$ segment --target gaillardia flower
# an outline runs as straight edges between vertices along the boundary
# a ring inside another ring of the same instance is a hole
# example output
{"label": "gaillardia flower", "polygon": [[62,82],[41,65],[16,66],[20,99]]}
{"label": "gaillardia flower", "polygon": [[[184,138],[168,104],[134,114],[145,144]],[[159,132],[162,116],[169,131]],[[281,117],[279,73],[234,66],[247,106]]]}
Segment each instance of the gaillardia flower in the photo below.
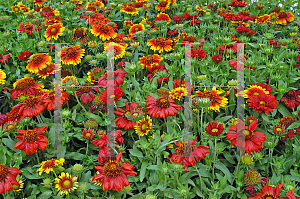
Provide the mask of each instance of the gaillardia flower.
{"label": "gaillardia flower", "polygon": [[21,94],[26,96],[29,95],[36,95],[40,90],[40,89],[44,88],[43,84],[41,83],[36,83],[34,79],[35,78],[29,77],[25,77],[21,79],[18,79],[13,85],[14,89],[10,90],[11,96],[11,98],[15,100],[15,99],[21,95]]}
{"label": "gaillardia flower", "polygon": [[290,22],[294,21],[294,16],[291,12],[287,13],[285,11],[281,10],[278,15],[278,19],[277,24],[286,25],[287,25],[287,22]]}
{"label": "gaillardia flower", "polygon": [[153,96],[149,95],[148,94],[148,99],[144,101],[148,104],[146,104],[146,109],[148,109],[148,115],[152,116],[156,118],[161,117],[159,118],[164,118],[168,116],[173,116],[178,113],[179,112],[175,109],[180,109],[181,107],[181,105],[176,105],[173,99],[161,97],[158,97],[156,100]]}
{"label": "gaillardia flower", "polygon": [[206,128],[205,127],[205,131],[209,134],[213,136],[219,136],[224,130],[223,124],[218,124],[218,122],[216,122],[210,121]]}
{"label": "gaillardia flower", "polygon": [[52,60],[51,56],[48,55],[48,53],[40,53],[31,56],[30,60],[28,60],[28,63],[26,67],[29,72],[36,73],[40,70],[44,69],[45,68],[50,64]]}
{"label": "gaillardia flower", "polygon": [[145,118],[139,121],[138,122],[138,129],[137,126],[134,127],[136,131],[136,133],[140,135],[141,136],[147,135],[150,129],[151,129],[152,123],[152,119],[147,115]]}
{"label": "gaillardia flower", "polygon": [[120,12],[123,12],[127,14],[136,15],[140,12],[133,6],[132,5],[131,3],[127,4],[123,4],[123,6],[125,7],[121,8]]}
{"label": "gaillardia flower", "polygon": [[286,106],[291,109],[294,108],[296,107],[294,106],[299,106],[300,104],[300,98],[297,96],[300,95],[300,89],[299,91],[293,90],[289,90],[289,91],[283,94],[283,96],[280,101],[282,102],[284,101]]}
{"label": "gaillardia flower", "polygon": [[174,161],[176,163],[182,162],[182,163],[187,171],[187,166],[191,165],[194,166],[196,165],[196,161],[198,161],[205,158],[207,153],[209,153],[209,151],[207,150],[209,147],[205,145],[201,145],[197,146],[195,145],[197,138],[197,136],[195,136],[195,139],[190,139],[188,140],[190,141],[183,143],[180,141],[178,141],[178,143],[173,142],[177,147],[175,150],[176,153],[172,154],[170,161]]}
{"label": "gaillardia flower", "polygon": [[12,112],[18,112],[21,116],[23,118],[36,116],[42,113],[44,109],[43,102],[44,97],[43,96],[39,96],[30,95],[26,96],[25,96],[22,103],[16,105],[12,108]]}
{"label": "gaillardia flower", "polygon": [[56,184],[55,188],[57,188],[61,195],[63,194],[68,195],[70,191],[77,189],[79,183],[74,181],[77,180],[77,177],[73,177],[73,179],[70,174],[62,172],[59,178],[55,178],[55,182]]}
{"label": "gaillardia flower", "polygon": [[262,192],[256,193],[254,197],[250,197],[249,199],[277,199],[281,190],[281,189],[283,185],[284,184],[278,184],[276,188],[271,186],[265,186],[262,188]]}
{"label": "gaillardia flower", "polygon": [[250,97],[247,101],[248,106],[251,108],[253,108],[254,112],[257,110],[260,114],[261,113],[264,111],[267,115],[269,112],[273,112],[273,109],[277,109],[276,108],[279,103],[280,102],[276,101],[274,96],[272,95],[261,94],[259,95],[255,95]]}
{"label": "gaillardia flower", "polygon": [[157,39],[153,39],[155,38],[148,40],[148,41],[147,45],[151,47],[149,48],[154,51],[159,51],[159,53],[161,53],[165,51],[165,52],[169,52],[169,51],[173,50],[172,44],[173,46],[173,40],[169,39],[170,38],[166,39],[162,38],[163,37],[158,37]]}
{"label": "gaillardia flower", "polygon": [[47,40],[48,41],[49,41],[53,38],[55,40],[59,39],[58,38],[58,36],[62,36],[63,32],[65,29],[66,28],[62,26],[64,25],[60,23],[56,23],[52,25],[47,26],[46,32],[44,36]]}
{"label": "gaillardia flower", "polygon": [[65,160],[64,158],[59,158],[61,159],[53,159],[45,161],[44,160],[41,164],[40,162],[41,167],[35,172],[39,172],[39,176],[40,175],[44,172],[48,174],[50,173],[50,171],[54,172],[53,168],[60,165],[64,165],[62,164],[66,161]]}
{"label": "gaillardia flower", "polygon": [[[134,176],[138,174],[132,170],[135,168],[128,162],[120,162],[121,158],[122,152],[116,156],[116,160],[110,160],[106,162],[104,166],[96,166],[94,167],[98,170],[99,174],[93,177],[92,181],[96,181],[102,184],[103,186],[103,191],[115,190],[119,192],[119,190],[123,190],[124,187],[129,185],[129,182],[126,176],[127,175]],[[123,164],[126,163],[128,164]]]}
{"label": "gaillardia flower", "polygon": [[0,164],[0,194],[6,193],[4,194],[6,195],[8,191],[13,190],[13,185],[18,185],[16,178],[18,174],[21,174],[21,172],[18,168],[14,167],[7,167],[6,165],[2,164]]}
{"label": "gaillardia flower", "polygon": [[75,66],[76,65],[80,63],[81,63],[81,59],[84,55],[85,49],[81,49],[79,45],[75,45],[77,46],[70,47],[66,47],[61,50],[61,59],[63,64],[69,65],[71,64]]}
{"label": "gaillardia flower", "polygon": [[140,24],[142,23],[138,24],[135,24],[131,26],[129,30],[129,34],[133,35],[137,32],[145,30],[145,28],[144,24]]}
{"label": "gaillardia flower", "polygon": [[101,23],[99,24],[93,24],[92,26],[91,33],[96,36],[99,36],[100,39],[102,39],[102,41],[111,40],[109,39],[113,39],[118,36],[117,35],[117,34],[112,27],[107,24]]}
{"label": "gaillardia flower", "polygon": [[28,155],[36,153],[38,148],[43,150],[46,149],[48,142],[48,138],[43,135],[43,133],[48,129],[48,125],[43,127],[38,128],[40,129],[34,128],[34,130],[17,130],[17,132],[18,136],[15,137],[19,139],[19,140],[14,146],[13,148],[25,151],[27,155]]}
{"label": "gaillardia flower", "polygon": [[0,70],[0,85],[4,84],[5,82],[6,77],[6,73],[1,69]]}
{"label": "gaillardia flower", "polygon": [[163,56],[162,58],[161,56],[157,54],[152,54],[154,55],[144,56],[140,58],[139,59],[139,63],[143,68],[148,67],[146,68],[150,68],[154,65],[157,65],[161,63],[159,62],[163,60]]}

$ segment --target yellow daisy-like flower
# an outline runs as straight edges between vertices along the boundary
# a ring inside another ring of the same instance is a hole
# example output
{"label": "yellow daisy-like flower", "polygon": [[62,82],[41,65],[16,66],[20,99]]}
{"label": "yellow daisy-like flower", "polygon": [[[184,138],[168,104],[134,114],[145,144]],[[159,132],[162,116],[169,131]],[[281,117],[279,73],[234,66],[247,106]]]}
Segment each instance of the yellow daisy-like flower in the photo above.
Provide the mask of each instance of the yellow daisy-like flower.
{"label": "yellow daisy-like flower", "polygon": [[4,84],[5,83],[6,73],[2,70],[0,68],[0,85]]}
{"label": "yellow daisy-like flower", "polygon": [[115,60],[119,58],[121,58],[125,55],[126,51],[127,43],[125,47],[123,45],[117,44],[112,45],[108,44],[108,47],[106,43],[104,46],[104,47],[104,53],[107,53],[107,48],[108,50],[108,51],[112,49],[113,47],[114,49],[114,58]]}
{"label": "yellow daisy-like flower", "polygon": [[137,15],[139,12],[135,7],[130,4],[131,5],[128,5],[120,9],[120,12],[124,12],[124,13],[133,15]]}
{"label": "yellow daisy-like flower", "polygon": [[44,172],[48,174],[50,173],[50,171],[54,172],[53,167],[55,167],[59,165],[64,165],[62,164],[66,161],[65,160],[64,158],[60,158],[59,160],[57,159],[53,159],[45,161],[44,160],[41,164],[40,162],[41,167],[35,172],[39,172],[39,176],[40,175]]}
{"label": "yellow daisy-like flower", "polygon": [[172,45],[173,45],[173,41],[169,38],[166,39],[159,37],[157,39],[153,39],[155,38],[148,40],[148,41],[147,45],[151,47],[149,48],[154,51],[159,51],[159,53],[161,53],[165,51],[165,52],[169,52],[169,51],[173,50]]}
{"label": "yellow daisy-like flower", "polygon": [[269,91],[266,91],[266,89],[261,87],[262,86],[254,85],[250,85],[244,92],[244,98],[248,98],[254,95],[258,95],[263,94],[269,95]]}
{"label": "yellow daisy-like flower", "polygon": [[208,12],[206,10],[202,8],[198,5],[196,5],[195,8],[199,11],[204,13]]}
{"label": "yellow daisy-like flower", "polygon": [[262,15],[255,19],[255,22],[258,26],[260,24],[267,23],[270,19],[270,15],[266,14],[264,15]]}
{"label": "yellow daisy-like flower", "polygon": [[22,181],[22,176],[18,175],[16,179],[18,184],[13,184],[13,190],[14,192],[18,192],[21,191],[24,186],[23,179]]}
{"label": "yellow daisy-like flower", "polygon": [[50,39],[53,38],[55,40],[59,39],[58,38],[58,36],[62,36],[63,32],[65,29],[66,28],[62,26],[64,25],[60,23],[56,23],[52,25],[47,26],[46,32],[44,36],[47,40],[48,41],[52,40]]}
{"label": "yellow daisy-like flower", "polygon": [[145,118],[139,121],[138,122],[138,129],[137,131],[137,126],[134,127],[137,134],[139,134],[141,136],[147,135],[151,128],[152,124],[152,118],[151,120],[150,116],[147,115]]}
{"label": "yellow daisy-like flower", "polygon": [[73,190],[77,189],[78,185],[78,182],[73,182],[78,179],[76,178],[78,177],[74,177],[72,178],[70,174],[62,172],[59,178],[55,178],[55,182],[56,184],[55,188],[57,188],[61,195],[63,194],[68,195],[69,192]]}
{"label": "yellow daisy-like flower", "polygon": [[216,87],[212,87],[214,88],[210,91],[207,91],[205,87],[204,92],[198,91],[195,92],[199,94],[197,94],[192,96],[194,99],[197,98],[209,98],[211,101],[211,105],[208,106],[208,109],[220,112],[220,107],[225,107],[228,103],[228,99],[222,96],[219,96],[225,91],[220,91],[216,90]]}
{"label": "yellow daisy-like flower", "polygon": [[99,23],[101,24],[96,24],[92,25],[91,33],[96,36],[99,36],[100,40],[101,38],[103,42],[104,41],[116,38],[117,36],[117,34],[112,27],[107,24]]}
{"label": "yellow daisy-like flower", "polygon": [[183,87],[178,87],[174,89],[169,92],[169,96],[170,98],[180,100],[181,98],[182,97],[187,95],[187,92],[185,88]]}
{"label": "yellow daisy-like flower", "polygon": [[242,162],[247,165],[249,165],[253,163],[253,159],[249,154],[245,154],[242,158]]}

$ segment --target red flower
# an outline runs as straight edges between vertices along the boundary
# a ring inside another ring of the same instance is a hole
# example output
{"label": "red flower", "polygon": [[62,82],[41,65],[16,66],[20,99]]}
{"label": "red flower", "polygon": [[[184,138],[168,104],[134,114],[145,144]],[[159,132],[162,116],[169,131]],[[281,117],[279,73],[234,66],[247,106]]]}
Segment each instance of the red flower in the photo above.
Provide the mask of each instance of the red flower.
{"label": "red flower", "polygon": [[183,20],[181,16],[173,16],[173,20],[177,23],[181,22]]}
{"label": "red flower", "polygon": [[259,94],[261,95],[254,95],[250,97],[247,101],[247,103],[250,108],[253,108],[254,112],[257,110],[260,113],[262,113],[264,110],[267,115],[269,112],[273,112],[273,109],[277,109],[276,108],[278,104],[278,101],[276,101],[275,97],[272,95],[269,96],[264,94]]}
{"label": "red flower", "polygon": [[22,21],[19,25],[19,27],[16,27],[17,30],[23,33],[25,32],[30,35],[32,35],[34,31],[42,30],[38,25],[34,25],[29,22],[25,21],[25,25],[23,25]]}
{"label": "red flower", "polygon": [[[97,183],[101,183],[103,186],[103,191],[114,190],[118,191],[118,193],[120,189],[123,190],[124,186],[128,186],[129,184],[128,180],[126,176],[127,175],[134,176],[138,174],[132,170],[135,168],[128,162],[120,162],[121,158],[122,152],[116,156],[116,160],[112,161],[113,160],[106,162],[104,166],[95,166],[95,168],[101,173],[93,177],[92,181],[96,181]],[[124,164],[124,163],[128,163],[129,164]]]}
{"label": "red flower", "polygon": [[117,64],[117,67],[121,68],[125,68],[126,64],[127,63],[131,64],[131,62],[123,60],[121,61]]}
{"label": "red flower", "polygon": [[4,63],[3,64],[6,62],[7,63],[9,58],[11,58],[11,55],[9,54],[4,55],[0,53],[0,63]]}
{"label": "red flower", "polygon": [[291,109],[295,108],[295,105],[298,106],[300,105],[300,98],[297,96],[300,95],[300,90],[298,91],[293,90],[289,90],[289,91],[283,94],[283,96],[280,101],[285,101],[285,105],[289,108]]}
{"label": "red flower", "polygon": [[42,113],[44,109],[44,106],[42,105],[44,97],[42,96],[37,96],[29,95],[31,96],[26,96],[23,102],[23,103],[15,105],[12,109],[12,112],[18,112],[21,116],[21,118],[31,117],[36,116]]}
{"label": "red flower", "polygon": [[197,49],[191,49],[191,56],[194,58],[201,58],[201,59],[205,57],[206,57],[207,54],[206,53],[203,49],[199,48]]}
{"label": "red flower", "polygon": [[[127,101],[126,103],[125,101],[126,105],[126,111],[123,110],[117,107],[116,106],[117,111],[114,111],[117,116],[118,116],[115,120],[116,125],[121,128],[124,128],[125,130],[132,129],[136,126],[136,122],[134,122],[128,119],[126,116],[128,114],[132,111],[136,110],[141,111],[142,109],[143,108],[138,108],[139,104],[134,101],[129,106]],[[144,112],[143,113],[144,115]]]}
{"label": "red flower", "polygon": [[[114,79],[114,86],[116,86],[116,87],[124,83],[124,79],[123,79],[127,73],[127,72],[122,69],[117,69],[119,70],[114,71],[114,78],[111,79]],[[107,85],[107,72],[106,72],[99,78],[98,82],[98,86],[106,87]]]}
{"label": "red flower", "polygon": [[221,55],[217,54],[212,56],[212,60],[217,63],[221,62],[223,59],[223,57]]}
{"label": "red flower", "polygon": [[48,109],[46,110],[54,110],[55,108],[55,106],[61,106],[62,104],[66,104],[68,100],[69,94],[64,91],[61,91],[61,103],[59,98],[57,99],[55,99],[55,93],[54,88],[52,91],[46,92],[44,94],[43,102],[41,103],[44,103],[44,107]]}
{"label": "red flower", "polygon": [[91,102],[92,102],[95,97],[94,93],[91,91],[93,90],[92,86],[86,83],[82,85],[80,89],[76,90],[76,94],[81,100],[83,104],[87,104]]}
{"label": "red flower", "polygon": [[254,197],[250,197],[249,199],[266,199],[268,198],[273,199],[277,199],[281,190],[281,189],[283,185],[284,184],[278,184],[276,188],[271,186],[265,186],[262,188],[262,192],[258,193],[256,193]]}
{"label": "red flower", "polygon": [[164,118],[168,116],[173,116],[178,113],[179,112],[175,109],[180,109],[181,107],[181,105],[177,105],[175,104],[173,99],[161,97],[159,97],[156,99],[153,97],[149,95],[148,94],[148,99],[144,101],[148,104],[146,104],[146,109],[148,109],[148,115],[152,116],[156,118],[161,117],[159,118]]}
{"label": "red flower", "polygon": [[[122,88],[121,87],[119,88],[115,88],[114,91],[114,95],[109,97],[109,99],[107,102],[107,88],[106,91],[101,93],[100,95],[100,99],[105,103],[112,103],[113,101],[117,101],[119,98],[123,96]],[[95,90],[98,92],[100,92],[97,89]]]}
{"label": "red flower", "polygon": [[43,150],[46,149],[48,141],[48,138],[43,135],[43,133],[48,129],[48,125],[43,127],[38,128],[40,129],[34,128],[34,130],[17,130],[17,132],[18,136],[15,137],[19,139],[19,140],[14,146],[13,148],[25,151],[27,155],[28,155],[36,153],[38,148]]}
{"label": "red flower", "polygon": [[26,50],[21,52],[20,52],[19,56],[18,54],[19,61],[25,60],[33,54],[28,50]]}
{"label": "red flower", "polygon": [[85,128],[81,130],[82,136],[83,134],[83,138],[88,139],[93,139],[94,135],[95,135],[95,131],[92,129],[88,128],[88,130]]}
{"label": "red flower", "polygon": [[183,143],[180,141],[178,141],[178,143],[173,142],[177,147],[175,150],[176,153],[172,154],[172,156],[170,160],[170,162],[173,161],[176,163],[182,162],[182,163],[187,171],[187,166],[191,165],[194,166],[196,165],[196,161],[198,161],[205,158],[207,153],[209,153],[209,151],[207,150],[209,147],[205,145],[203,145],[195,146],[195,145],[197,138],[195,135],[195,139],[189,139],[189,141],[184,143]]}
{"label": "red flower", "polygon": [[289,197],[283,197],[279,199],[300,199],[300,197],[298,198],[295,197],[294,193],[294,189],[292,189],[292,191],[285,194]]}
{"label": "red flower", "polygon": [[[149,82],[153,81],[153,78],[157,72],[162,71],[166,71],[168,75],[168,72],[166,68],[165,70],[165,65],[157,64],[155,65],[154,65],[151,67],[147,67],[147,68],[150,73],[150,74],[147,75],[147,77],[149,81]],[[169,77],[162,78],[164,77],[159,77],[157,80],[157,84],[160,85],[162,85],[163,81],[168,81],[169,79]]]}
{"label": "red flower", "polygon": [[247,119],[247,123],[250,124],[254,121],[258,122],[257,121],[257,119],[253,116],[249,116]]}
{"label": "red flower", "polygon": [[0,126],[4,125],[8,120],[8,119],[7,115],[3,114],[0,114]]}
{"label": "red flower", "polygon": [[8,191],[13,190],[13,185],[17,185],[19,184],[16,179],[17,175],[20,174],[21,174],[21,172],[18,168],[14,167],[7,167],[6,165],[2,164],[0,164],[0,194],[6,193],[4,194],[6,195]]}
{"label": "red flower", "polygon": [[219,124],[216,122],[210,121],[206,128],[205,129],[206,132],[213,136],[218,136],[224,131],[223,124]]}
{"label": "red flower", "polygon": [[18,79],[13,85],[14,89],[10,90],[11,96],[11,98],[15,100],[18,97],[22,94],[26,96],[29,95],[35,95],[44,87],[42,83],[36,83],[34,79],[35,78],[29,77],[25,77],[21,79]]}
{"label": "red flower", "polygon": [[[257,122],[253,121],[249,126],[245,126],[244,122],[240,120],[239,121],[237,125],[233,125],[230,127],[231,131],[227,132],[227,134],[226,138],[231,141],[231,144],[240,148],[243,150],[245,149],[245,152],[249,154],[259,150],[262,146],[262,142],[266,141],[265,140],[265,134],[257,131],[253,131],[257,128]],[[244,141],[245,145],[243,147],[243,143]],[[245,130],[243,130],[243,127],[245,127]]]}
{"label": "red flower", "polygon": [[264,7],[264,5],[260,4],[258,4],[256,5],[258,9],[263,9]]}

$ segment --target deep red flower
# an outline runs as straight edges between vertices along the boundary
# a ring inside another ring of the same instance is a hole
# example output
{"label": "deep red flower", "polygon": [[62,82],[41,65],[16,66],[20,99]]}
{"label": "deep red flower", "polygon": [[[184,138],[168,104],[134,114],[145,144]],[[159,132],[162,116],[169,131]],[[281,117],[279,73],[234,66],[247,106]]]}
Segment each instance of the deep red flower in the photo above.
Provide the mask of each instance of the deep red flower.
{"label": "deep red flower", "polygon": [[0,164],[0,194],[6,193],[4,194],[6,195],[8,191],[13,190],[13,185],[17,185],[19,184],[16,179],[17,175],[20,174],[21,174],[21,172],[18,168],[14,167],[7,167],[6,165],[2,164]]}
{"label": "deep red flower", "polygon": [[244,67],[243,69],[243,66],[247,68],[249,68],[253,70],[256,70],[256,67],[248,66],[240,64],[238,65],[237,59],[234,59],[227,61],[231,67],[233,67],[234,70],[243,71]]}
{"label": "deep red flower", "polygon": [[257,119],[253,116],[249,116],[247,119],[247,123],[250,125],[253,121],[256,121],[257,123]]}
{"label": "deep red flower", "polygon": [[[240,119],[237,124],[238,125],[233,125],[229,127],[231,131],[227,132],[227,134],[226,138],[231,141],[231,144],[238,147],[239,148],[241,148],[241,150],[245,150],[246,153],[251,154],[249,153],[254,153],[254,151],[259,151],[259,150],[262,146],[262,144],[265,140],[265,134],[254,130],[257,128],[257,122],[253,121],[249,126],[245,126],[244,122]],[[245,127],[245,130],[242,129]],[[243,144],[244,141],[244,146]]]}
{"label": "deep red flower", "polygon": [[41,104],[43,104],[44,96],[37,96],[29,95],[31,96],[26,96],[24,100],[23,99],[23,103],[15,105],[12,109],[12,112],[18,112],[21,116],[21,118],[31,117],[36,116],[42,113],[44,109],[44,106]]}
{"label": "deep red flower", "polygon": [[264,110],[267,115],[269,112],[273,112],[273,109],[276,109],[278,104],[279,104],[278,102],[273,95],[268,95],[270,96],[263,94],[259,94],[261,95],[254,95],[250,97],[247,101],[248,106],[253,109],[254,113],[256,110],[260,113],[262,113]]}
{"label": "deep red flower", "polygon": [[218,122],[216,122],[210,121],[206,128],[205,129],[206,132],[213,136],[219,136],[224,130],[223,124],[218,124]]}
{"label": "deep red flower", "polygon": [[[118,100],[119,98],[123,96],[122,88],[121,87],[119,88],[115,88],[114,91],[114,95],[109,97],[109,100],[107,100],[107,88],[106,91],[101,93],[100,95],[100,99],[105,103],[111,103]],[[94,89],[98,92],[100,91],[98,89]]]}
{"label": "deep red flower", "polygon": [[8,118],[6,114],[0,114],[0,126],[4,125],[8,120]]}
{"label": "deep red flower", "polygon": [[55,108],[55,106],[61,106],[62,104],[66,104],[68,100],[69,94],[64,91],[61,91],[61,103],[59,98],[55,99],[55,93],[54,88],[53,90],[46,92],[44,92],[44,96],[42,104],[43,103],[44,103],[44,107],[48,109],[46,110],[54,110]]}
{"label": "deep red flower", "polygon": [[21,52],[20,53],[18,56],[19,60],[20,61],[28,59],[28,57],[29,57],[33,54],[28,50],[26,50]]}
{"label": "deep red flower", "polygon": [[201,58],[201,59],[205,57],[206,57],[207,54],[206,53],[203,49],[199,48],[197,49],[191,49],[191,56],[194,58]]}
{"label": "deep red flower", "polygon": [[123,60],[121,61],[117,64],[117,67],[121,68],[125,68],[126,64],[127,63],[131,64],[131,62]]}
{"label": "deep red flower", "polygon": [[13,85],[14,89],[13,89],[9,91],[11,94],[11,98],[15,100],[15,99],[21,95],[21,94],[26,96],[29,95],[35,95],[44,87],[42,83],[36,83],[34,79],[35,78],[29,77],[25,77],[21,79],[18,79]]}
{"label": "deep red flower", "polygon": [[181,16],[173,16],[173,20],[177,23],[181,22],[183,19]]}
{"label": "deep red flower", "polygon": [[94,93],[91,91],[93,90],[92,86],[86,83],[82,85],[81,84],[81,88],[77,90],[76,89],[76,94],[78,98],[80,98],[83,104],[87,104],[91,102],[92,102],[95,97]]}
{"label": "deep red flower", "polygon": [[[116,125],[121,128],[124,128],[125,130],[132,129],[136,126],[136,122],[134,122],[130,120],[126,117],[126,115],[135,110],[142,111],[142,108],[138,108],[139,104],[137,102],[133,101],[129,106],[128,102],[124,102],[126,103],[126,108],[125,112],[124,110],[117,107],[116,108],[117,111],[114,111],[114,113],[118,116],[115,120]],[[144,115],[144,110],[143,113]]]}
{"label": "deep red flower", "polygon": [[298,198],[295,197],[294,193],[294,189],[292,189],[292,191],[285,194],[289,197],[282,197],[279,199],[300,199],[300,197]]}
{"label": "deep red flower", "polygon": [[299,106],[300,104],[300,98],[297,96],[300,95],[300,89],[299,91],[293,90],[289,90],[289,91],[283,94],[283,96],[280,101],[282,102],[285,101],[285,105],[289,108],[292,109],[296,107],[294,106]]}
{"label": "deep red flower", "polygon": [[[151,67],[147,67],[147,68],[150,73],[146,77],[148,78],[149,82],[152,82],[156,73],[160,71],[166,71],[168,75],[168,71],[165,67],[165,65],[160,64],[156,64]],[[157,84],[162,86],[163,80],[164,82],[169,80],[169,77],[164,77],[166,78],[160,77],[157,80]]]}
{"label": "deep red flower", "polygon": [[144,101],[148,104],[146,104],[146,109],[148,109],[148,115],[152,116],[156,118],[161,117],[159,118],[164,118],[168,116],[173,116],[178,113],[179,112],[175,109],[180,109],[181,107],[181,105],[176,105],[173,99],[161,97],[159,97],[156,99],[153,97],[149,95],[148,94],[148,99]]}
{"label": "deep red flower", "polygon": [[195,166],[197,161],[198,161],[205,158],[207,153],[209,153],[210,152],[206,149],[209,149],[209,147],[205,145],[201,145],[195,146],[195,144],[197,140],[197,136],[195,134],[195,139],[189,139],[188,142],[183,143],[180,141],[178,141],[178,143],[173,142],[177,147],[175,150],[176,153],[172,154],[172,156],[170,159],[170,164],[172,160],[173,161],[176,163],[178,163],[182,162],[186,170],[189,165]]}
{"label": "deep red flower", "polygon": [[48,138],[43,135],[43,133],[48,129],[48,125],[43,127],[38,128],[40,129],[34,128],[34,130],[17,130],[17,132],[18,136],[15,137],[19,139],[19,140],[14,146],[13,148],[25,151],[27,155],[28,155],[36,153],[38,148],[43,150],[46,149],[48,141]]}
{"label": "deep red flower", "polygon": [[[124,78],[127,73],[126,71],[122,69],[117,69],[119,70],[114,71],[114,86],[116,86],[116,87],[124,83]],[[107,72],[106,72],[99,78],[98,82],[98,86],[106,87],[107,85]]]}
{"label": "deep red flower", "polygon": [[262,4],[258,4],[256,5],[258,9],[263,9],[264,7],[264,5]]}
{"label": "deep red flower", "polygon": [[25,21],[25,25],[23,25],[22,21],[19,25],[19,27],[16,27],[17,30],[23,33],[25,33],[25,32],[30,35],[32,35],[34,31],[42,30],[38,25],[34,25],[29,22]]}
{"label": "deep red flower", "polygon": [[212,60],[217,63],[221,62],[223,59],[223,57],[219,54],[214,55],[212,56]]}
{"label": "deep red flower", "polygon": [[271,186],[265,186],[262,188],[262,192],[256,193],[254,197],[250,197],[249,199],[277,199],[281,190],[281,189],[283,185],[284,184],[278,184],[276,188]]}
{"label": "deep red flower", "polygon": [[[128,180],[126,176],[127,175],[134,176],[138,174],[132,170],[136,167],[133,167],[128,161],[120,163],[122,152],[116,156],[116,160],[111,160],[105,163],[104,167],[100,166],[95,166],[95,167],[99,172],[99,174],[93,177],[92,181],[96,181],[97,183],[101,183],[103,186],[103,191],[115,190],[119,192],[120,189],[123,190],[124,186],[128,186],[129,184]],[[126,163],[128,164],[123,164]]]}
{"label": "deep red flower", "polygon": [[11,58],[11,55],[9,54],[4,55],[0,53],[0,63],[4,63],[3,64],[6,62],[7,63],[9,58]]}

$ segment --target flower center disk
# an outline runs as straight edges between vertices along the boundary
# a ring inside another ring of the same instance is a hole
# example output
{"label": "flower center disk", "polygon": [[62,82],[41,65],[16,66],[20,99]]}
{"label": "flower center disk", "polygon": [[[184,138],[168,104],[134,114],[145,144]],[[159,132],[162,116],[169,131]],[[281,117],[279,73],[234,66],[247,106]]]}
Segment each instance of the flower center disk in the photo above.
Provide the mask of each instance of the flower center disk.
{"label": "flower center disk", "polygon": [[160,107],[161,108],[169,108],[170,106],[170,102],[167,98],[159,97],[158,97],[155,102],[156,106]]}
{"label": "flower center disk", "polygon": [[34,142],[38,139],[39,133],[34,130],[29,130],[25,132],[23,136],[23,140],[27,143],[28,143]]}
{"label": "flower center disk", "polygon": [[104,167],[104,174],[107,176],[111,177],[115,177],[122,174],[122,166],[120,162],[114,161],[109,161]]}

